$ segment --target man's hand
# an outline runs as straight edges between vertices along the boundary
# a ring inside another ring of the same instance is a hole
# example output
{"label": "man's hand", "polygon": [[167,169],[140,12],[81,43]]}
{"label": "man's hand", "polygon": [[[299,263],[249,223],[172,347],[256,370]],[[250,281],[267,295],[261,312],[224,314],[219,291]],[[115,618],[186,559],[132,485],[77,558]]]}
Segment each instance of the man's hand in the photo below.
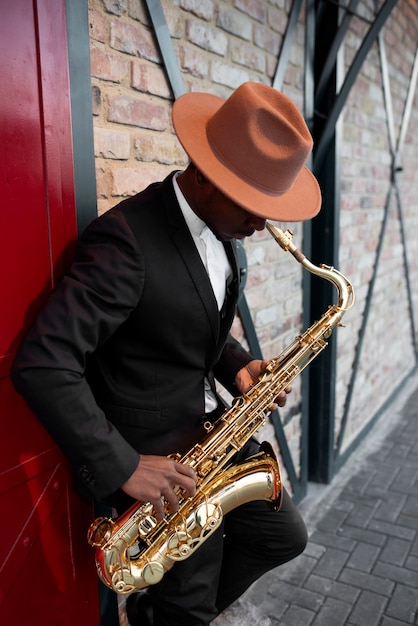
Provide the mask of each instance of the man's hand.
{"label": "man's hand", "polygon": [[[243,394],[248,391],[253,384],[257,382],[259,377],[265,370],[268,364],[268,360],[254,360],[250,362],[236,374],[235,383],[241,394]],[[277,397],[274,404],[270,408],[271,412],[280,407],[284,407],[287,399],[287,394],[289,394],[293,388],[289,384]]]}
{"label": "man's hand", "polygon": [[194,496],[196,491],[196,476],[193,469],[166,457],[150,455],[141,455],[137,468],[131,476],[120,488],[132,498],[146,502],[150,502],[154,508],[155,516],[159,522],[164,517],[164,504],[163,499],[167,500],[169,512],[174,512],[178,510],[179,504],[178,496],[174,490],[176,486],[182,488],[185,498]]}

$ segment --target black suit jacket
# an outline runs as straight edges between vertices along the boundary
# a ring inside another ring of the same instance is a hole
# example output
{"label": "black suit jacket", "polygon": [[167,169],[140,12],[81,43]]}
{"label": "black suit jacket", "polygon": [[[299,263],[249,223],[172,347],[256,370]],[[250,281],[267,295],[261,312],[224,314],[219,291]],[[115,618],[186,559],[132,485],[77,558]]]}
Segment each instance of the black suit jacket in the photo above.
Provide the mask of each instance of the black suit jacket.
{"label": "black suit jacket", "polygon": [[235,312],[239,286],[235,243],[224,244],[233,272],[224,307],[220,313],[206,272],[175,197],[171,176],[163,182],[152,185],[143,192],[125,201],[93,222],[81,236],[72,266],[49,297],[18,352],[12,371],[14,384],[72,462],[81,483],[96,500],[106,499],[122,485],[137,467],[139,453],[166,454],[185,451],[200,437],[204,403],[203,379],[216,377],[232,392],[235,373],[253,358],[228,334]]}

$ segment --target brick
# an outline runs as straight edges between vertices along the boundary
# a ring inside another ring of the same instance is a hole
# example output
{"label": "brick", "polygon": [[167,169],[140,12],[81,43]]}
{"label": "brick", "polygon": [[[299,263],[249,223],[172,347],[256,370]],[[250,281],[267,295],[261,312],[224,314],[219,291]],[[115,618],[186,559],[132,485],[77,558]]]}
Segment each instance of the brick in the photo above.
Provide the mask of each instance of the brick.
{"label": "brick", "polygon": [[109,177],[106,170],[102,167],[101,167],[96,164],[96,183],[97,197],[100,199],[106,198],[110,194],[109,183]]}
{"label": "brick", "polygon": [[220,5],[218,12],[216,23],[217,27],[222,29],[243,39],[250,41],[252,38],[253,29],[251,20],[249,19],[241,13],[233,9],[221,6]]}
{"label": "brick", "polygon": [[104,5],[106,9],[108,12],[119,16],[126,12],[127,4],[127,0],[103,0]]}
{"label": "brick", "polygon": [[273,7],[270,7],[268,13],[268,25],[274,30],[279,33],[283,36],[285,34],[288,22],[288,17],[285,11],[277,9]]}
{"label": "brick", "polygon": [[103,48],[92,46],[90,52],[91,72],[92,76],[117,83],[121,82],[129,75],[130,65],[128,61],[118,56]]}
{"label": "brick", "polygon": [[266,18],[266,8],[265,4],[263,0],[233,0],[234,6],[243,12],[255,19],[259,21],[264,23]]}
{"label": "brick", "polygon": [[109,121],[136,126],[161,131],[166,130],[169,126],[169,120],[167,110],[163,107],[148,100],[139,100],[126,96],[115,96],[110,102],[108,117]]}
{"label": "brick", "polygon": [[89,10],[88,14],[89,18],[89,22],[90,36],[92,39],[102,43],[107,43],[109,39],[109,23],[107,18],[103,12],[99,10]]}
{"label": "brick", "polygon": [[179,45],[177,49],[181,68],[195,77],[202,78],[206,77],[208,75],[209,63],[207,56],[202,50],[202,52],[192,45]]}
{"label": "brick", "polygon": [[144,64],[138,61],[132,61],[132,73],[131,84],[133,88],[142,92],[148,93],[162,97],[166,99],[172,99],[172,92],[163,69],[162,67]]}
{"label": "brick", "polygon": [[249,75],[247,71],[237,68],[222,62],[217,61],[212,63],[210,69],[210,79],[214,82],[227,86],[234,89],[243,83],[249,80]]}
{"label": "brick", "polygon": [[130,134],[126,131],[117,131],[101,128],[94,128],[94,142],[95,156],[99,156],[110,159],[114,159],[125,160],[129,158],[130,154]]}
{"label": "brick", "polygon": [[186,19],[186,36],[187,40],[204,49],[222,56],[226,54],[228,43],[227,37],[222,33],[215,29],[210,27],[203,23],[192,19]]}
{"label": "brick", "polygon": [[212,19],[214,11],[214,5],[212,0],[180,0],[180,7],[209,22]]}
{"label": "brick", "polygon": [[185,168],[189,159],[184,151],[179,144],[178,141],[174,135],[169,137],[165,135],[159,136],[153,135],[145,135],[135,138],[134,147],[135,158],[141,161],[150,162],[155,161],[162,164],[171,165],[175,164]]}
{"label": "brick", "polygon": [[160,55],[153,38],[152,34],[139,25],[112,20],[110,27],[110,43],[111,47],[122,52],[149,60],[155,62],[161,62]]}
{"label": "brick", "polygon": [[145,188],[150,184],[162,180],[167,175],[167,171],[157,167],[151,167],[146,170],[144,169],[137,169],[129,167],[119,168],[112,169],[112,178],[113,180],[111,192],[112,196],[117,196],[121,197],[132,196]]}
{"label": "brick", "polygon": [[236,44],[231,47],[231,57],[233,61],[243,66],[256,71],[263,72],[265,71],[266,63],[266,57],[264,52],[249,45],[241,44]]}
{"label": "brick", "polygon": [[258,25],[254,25],[254,41],[255,45],[262,49],[267,51],[277,57],[280,49],[281,37],[277,33],[273,33],[271,30],[264,26]]}
{"label": "brick", "polygon": [[178,7],[174,4],[172,0],[164,0],[162,4],[163,4],[163,8],[164,14],[167,24],[170,36],[173,39],[184,39],[184,30],[185,22],[184,13],[178,11]]}
{"label": "brick", "polygon": [[137,0],[134,1],[130,0],[128,7],[128,11],[129,17],[133,18],[133,19],[138,21],[145,25],[149,25],[150,20],[149,19],[149,15],[145,3]]}

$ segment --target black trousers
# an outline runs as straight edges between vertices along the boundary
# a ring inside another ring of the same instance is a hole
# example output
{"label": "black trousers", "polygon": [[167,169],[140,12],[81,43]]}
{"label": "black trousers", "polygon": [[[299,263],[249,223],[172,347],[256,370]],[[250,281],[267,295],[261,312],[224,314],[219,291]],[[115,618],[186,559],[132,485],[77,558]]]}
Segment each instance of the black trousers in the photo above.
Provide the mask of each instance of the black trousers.
{"label": "black trousers", "polygon": [[[307,541],[307,532],[303,519],[285,490],[281,511],[272,511],[265,501],[256,501],[245,504],[233,510],[225,516],[222,526],[189,558],[176,564],[165,575],[160,583],[148,589],[154,616],[153,626],[206,626],[220,613],[243,594],[249,586],[265,573],[298,556],[305,548]],[[245,456],[255,452],[259,447],[254,441],[245,448]]]}

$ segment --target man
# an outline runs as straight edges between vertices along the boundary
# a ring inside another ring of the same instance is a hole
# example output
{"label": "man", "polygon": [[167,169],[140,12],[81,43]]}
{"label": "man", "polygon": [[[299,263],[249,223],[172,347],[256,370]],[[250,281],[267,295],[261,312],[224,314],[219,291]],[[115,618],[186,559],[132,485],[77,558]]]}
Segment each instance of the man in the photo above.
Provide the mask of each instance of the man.
{"label": "man", "polygon": [[[125,201],[93,222],[81,237],[72,266],[49,297],[18,353],[13,370],[14,383],[73,464],[81,489],[98,501],[105,501],[122,510],[134,499],[152,503],[157,520],[162,518],[164,501],[172,512],[179,507],[175,487],[182,488],[187,498],[196,492],[196,478],[191,468],[166,457],[173,452],[185,452],[202,436],[202,423],[221,414],[223,406],[214,387],[216,378],[235,396],[245,392],[265,368],[266,362],[253,359],[229,334],[235,313],[239,284],[234,242],[265,228],[266,218],[285,221],[309,219],[321,208],[318,183],[304,165],[312,147],[312,139],[301,114],[289,99],[272,88],[256,83],[244,83],[226,100],[210,94],[192,93],[180,97],[173,105],[173,126],[191,162],[184,172],[171,174],[166,180]],[[265,572],[295,557],[306,547],[306,527],[286,492],[280,512],[271,511],[263,500],[241,506],[226,515],[223,524],[190,558],[175,565],[149,593],[133,594],[126,603],[130,624],[165,626],[206,626]],[[258,449],[253,439],[237,455],[244,458]],[[276,402],[283,407],[286,393],[282,391]]]}

